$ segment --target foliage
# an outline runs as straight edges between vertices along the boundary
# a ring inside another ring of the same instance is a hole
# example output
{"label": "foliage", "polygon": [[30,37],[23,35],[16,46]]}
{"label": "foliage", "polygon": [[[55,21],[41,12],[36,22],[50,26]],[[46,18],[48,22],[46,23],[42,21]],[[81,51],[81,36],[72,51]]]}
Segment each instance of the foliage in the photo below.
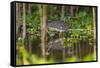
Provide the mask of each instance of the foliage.
{"label": "foliage", "polygon": [[[31,4],[31,13],[28,13],[29,10],[26,11],[26,37],[23,41],[22,36],[22,35],[17,38],[16,43],[16,49],[18,53],[17,52],[16,58],[17,56],[16,60],[18,66],[19,65],[25,64],[23,65],[32,64],[42,64],[55,63],[59,63],[60,62],[56,62],[58,61],[54,59],[60,56],[57,55],[52,57],[50,57],[52,55],[49,55],[49,60],[48,58],[41,57],[41,48],[43,48],[39,45],[41,45],[41,29],[42,31],[41,26],[41,19],[40,21],[41,16],[39,12],[40,8],[39,9],[40,4]],[[87,41],[89,44],[86,46],[93,46],[95,42],[94,42],[95,40],[93,36],[94,36],[94,34],[93,15],[92,10],[89,10],[93,8],[88,7],[78,7],[78,12],[76,12],[78,13],[74,12],[74,10],[77,8],[73,7],[74,8],[73,12],[74,15],[73,16],[69,16],[72,15],[68,12],[72,12],[70,10],[70,6],[65,6],[64,10],[62,11],[65,11],[63,18],[63,20],[67,25],[68,23],[68,31],[64,32],[64,36],[62,37],[63,39],[64,44],[63,45],[67,47],[65,48],[70,48],[74,46],[75,43],[77,43],[77,46],[81,46],[81,41]],[[61,5],[57,6],[59,5],[48,5],[47,8],[47,21],[53,21],[57,20],[60,21],[61,19],[61,15],[62,7]],[[55,31],[52,31],[48,29],[47,28],[46,45],[52,40],[53,41],[58,38],[60,38],[59,36],[59,32]],[[96,60],[94,56],[96,56],[96,52],[94,53],[90,53],[85,56],[80,60],[82,61],[89,61]],[[65,56],[65,60],[62,61],[64,62],[76,62],[80,61],[76,55],[78,54],[74,55],[73,55],[69,57],[69,56]],[[18,20],[22,21],[22,15],[23,11],[20,11],[21,14],[20,15],[21,18]],[[29,45],[31,45],[31,55],[30,54]],[[21,30],[19,34],[22,34],[23,30]],[[26,5],[26,9],[28,9],[28,5]],[[41,9],[43,9],[43,5],[41,5]],[[23,6],[20,3],[21,7]],[[64,53],[66,54],[68,55],[68,53]],[[58,52],[59,54],[61,53],[59,52]],[[16,26],[18,26],[17,24]],[[48,35],[49,33],[49,37]],[[30,59],[31,56],[31,60]],[[41,12],[42,14],[42,11]]]}
{"label": "foliage", "polygon": [[93,54],[89,54],[83,58],[83,61],[95,61],[96,59],[96,53],[91,53]]}
{"label": "foliage", "polygon": [[68,58],[64,61],[67,62],[78,62],[79,61],[76,56],[73,56]]}

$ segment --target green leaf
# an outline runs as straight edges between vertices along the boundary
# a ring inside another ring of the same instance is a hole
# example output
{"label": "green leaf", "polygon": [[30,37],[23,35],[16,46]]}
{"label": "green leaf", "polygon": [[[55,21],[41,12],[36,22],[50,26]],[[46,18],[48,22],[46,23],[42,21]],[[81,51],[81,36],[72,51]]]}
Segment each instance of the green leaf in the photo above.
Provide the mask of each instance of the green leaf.
{"label": "green leaf", "polygon": [[63,62],[77,62],[78,60],[76,56],[73,56],[68,58]]}

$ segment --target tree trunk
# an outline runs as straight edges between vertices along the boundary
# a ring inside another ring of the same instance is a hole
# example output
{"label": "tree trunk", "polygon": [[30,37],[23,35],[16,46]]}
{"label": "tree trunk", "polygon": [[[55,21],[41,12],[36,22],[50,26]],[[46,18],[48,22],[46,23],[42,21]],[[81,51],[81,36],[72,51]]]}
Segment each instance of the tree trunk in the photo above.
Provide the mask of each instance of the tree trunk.
{"label": "tree trunk", "polygon": [[32,4],[28,4],[28,14],[30,15],[31,14],[31,10]]}
{"label": "tree trunk", "polygon": [[[64,63],[65,57],[65,46],[63,46],[64,42],[63,43],[64,33],[62,32],[60,32],[59,35],[61,39],[61,46],[63,47],[62,54],[62,59]],[[64,9],[65,9],[64,6],[62,6],[61,11],[61,20],[64,21],[64,12],[65,14]]]}
{"label": "tree trunk", "polygon": [[41,29],[41,53],[43,58],[45,58],[45,53],[46,55],[45,51],[46,41],[46,22],[47,18],[46,13],[47,15],[46,9],[47,5],[41,5],[43,6],[39,5],[40,17]]}
{"label": "tree trunk", "polygon": [[16,3],[16,39],[20,36],[21,32],[20,34],[20,24],[21,26],[20,19],[21,13],[20,8],[20,4],[18,3]]}
{"label": "tree trunk", "polygon": [[74,16],[74,12],[73,11],[74,7],[72,6],[70,6],[70,14],[72,18]]}
{"label": "tree trunk", "polygon": [[76,9],[75,16],[77,16],[79,10],[79,6],[76,6]]}
{"label": "tree trunk", "polygon": [[[20,3],[16,3],[16,37],[17,41],[15,42],[20,43],[18,42],[22,40],[18,40],[19,37],[22,37],[21,28],[20,30],[21,26],[21,4]],[[16,51],[17,49],[16,54],[16,59],[19,59],[17,60],[16,61],[16,62],[20,62],[21,65],[23,62],[23,58],[22,58],[20,53],[19,50],[19,45],[16,45]],[[18,60],[21,60],[21,62],[19,61]],[[20,63],[18,63],[18,64],[19,64]]]}
{"label": "tree trunk", "polygon": [[19,7],[18,9],[19,4],[17,2],[16,5],[16,36],[18,33],[18,28],[19,18],[18,20],[19,14],[19,9],[18,11]]}
{"label": "tree trunk", "polygon": [[[29,58],[31,62],[32,60],[32,39],[30,39],[30,35],[32,34],[27,34],[29,42],[27,43],[29,43],[28,47],[29,51],[29,55],[30,57]],[[31,15],[31,8],[32,4],[28,4],[28,15]]]}
{"label": "tree trunk", "polygon": [[64,21],[64,12],[65,14],[64,10],[64,6],[62,6],[61,11],[61,20]]}
{"label": "tree trunk", "polygon": [[93,9],[93,19],[94,31],[94,39],[96,39],[96,13],[95,15],[96,11],[95,13],[96,10],[94,6]]}
{"label": "tree trunk", "polygon": [[[19,15],[19,6],[18,8],[19,4],[17,2],[16,4],[16,39],[18,36],[18,32],[19,24],[18,26],[19,22],[19,17],[18,19]],[[16,59],[16,64],[19,64],[20,60],[19,62],[20,58],[19,51],[18,44],[16,47],[16,57],[17,61]]]}
{"label": "tree trunk", "polygon": [[[23,11],[23,15],[22,13],[23,17],[22,15],[23,26],[22,27],[23,31],[22,35],[23,43],[22,41],[24,49],[25,47],[25,43],[26,31],[26,12],[25,3],[23,3],[23,9],[22,7]],[[23,65],[25,61],[25,60],[24,56],[23,59]]]}
{"label": "tree trunk", "polygon": [[93,14],[93,26],[94,30],[93,28],[94,32],[94,52],[96,52],[96,43],[95,45],[96,41],[95,42],[96,38],[96,8],[94,7],[92,8]]}
{"label": "tree trunk", "polygon": [[26,12],[25,3],[23,3],[23,28],[22,26],[23,30],[23,34],[22,32],[23,40],[23,44],[25,42],[26,30]]}

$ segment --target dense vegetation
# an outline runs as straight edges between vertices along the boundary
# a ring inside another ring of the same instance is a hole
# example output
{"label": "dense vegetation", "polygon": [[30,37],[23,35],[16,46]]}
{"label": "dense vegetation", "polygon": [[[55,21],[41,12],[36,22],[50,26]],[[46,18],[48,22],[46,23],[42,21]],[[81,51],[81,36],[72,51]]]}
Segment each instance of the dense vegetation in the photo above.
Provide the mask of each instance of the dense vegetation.
{"label": "dense vegetation", "polygon": [[[38,4],[20,3],[16,3],[16,53],[16,61],[17,65],[20,65],[25,64],[23,65],[32,64],[41,64],[56,63],[71,62],[90,61],[95,61],[96,59],[96,21],[96,17],[95,12],[96,14],[96,9],[95,7],[77,6],[58,5],[49,4],[49,5]],[[48,21],[54,22],[55,20],[56,22],[56,23],[61,21],[62,24],[62,21],[66,24],[68,28],[64,32],[60,32],[60,30],[57,31],[52,29],[53,30],[49,29],[47,25]],[[57,43],[55,43],[53,42],[57,39],[58,39]],[[52,42],[52,45],[49,45],[50,42]],[[59,40],[60,38],[60,42]]]}

